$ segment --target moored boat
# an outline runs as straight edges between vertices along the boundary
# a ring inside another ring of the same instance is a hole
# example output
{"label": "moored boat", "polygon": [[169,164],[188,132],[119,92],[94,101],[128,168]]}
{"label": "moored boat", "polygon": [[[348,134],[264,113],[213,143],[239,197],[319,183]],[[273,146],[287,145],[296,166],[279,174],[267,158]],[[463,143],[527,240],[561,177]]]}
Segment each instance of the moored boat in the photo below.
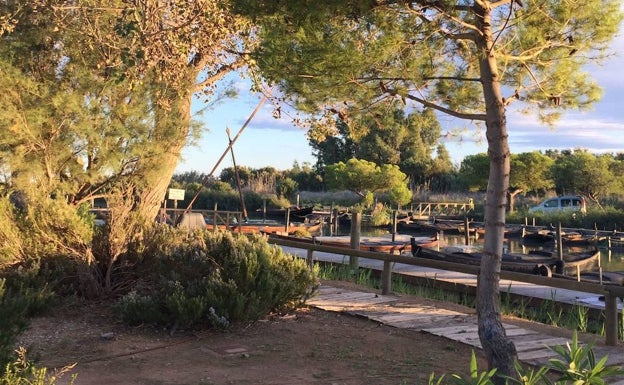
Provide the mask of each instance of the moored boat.
{"label": "moored boat", "polygon": [[[393,240],[391,234],[374,237],[361,237],[359,244],[360,250],[367,251],[394,253],[398,253],[411,250],[411,244],[410,239],[414,238],[409,235],[401,234],[395,234]],[[351,248],[351,236],[316,236],[315,242],[322,245],[346,248]],[[430,237],[415,237],[415,243],[421,247],[435,247],[438,241],[436,236]]]}
{"label": "moored boat", "polygon": [[314,206],[302,207],[294,206],[289,208],[269,209],[260,209],[256,210],[257,214],[261,215],[265,218],[281,220],[286,220],[287,214],[291,218],[304,218],[309,215],[313,213]]}
{"label": "moored boat", "polygon": [[[503,270],[542,275],[551,276],[552,274],[575,275],[579,273],[588,272],[596,270],[599,264],[600,253],[597,249],[586,252],[569,252],[564,254],[562,259],[557,258],[557,253],[549,251],[535,250],[526,254],[518,253],[506,253],[502,254],[501,269]],[[448,248],[446,250],[437,251],[424,248],[419,248],[412,246],[412,252],[413,256],[451,262],[472,265],[480,265],[483,254],[482,250],[468,250]]]}

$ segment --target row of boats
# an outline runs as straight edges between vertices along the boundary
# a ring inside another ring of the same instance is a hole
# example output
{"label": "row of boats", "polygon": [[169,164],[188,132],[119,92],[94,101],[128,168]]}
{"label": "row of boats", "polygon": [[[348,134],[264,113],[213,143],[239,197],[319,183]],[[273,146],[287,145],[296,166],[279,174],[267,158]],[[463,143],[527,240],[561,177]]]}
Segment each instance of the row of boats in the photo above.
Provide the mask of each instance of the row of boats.
{"label": "row of boats", "polygon": [[[399,231],[408,232],[443,232],[449,234],[465,234],[467,230],[469,235],[477,238],[485,235],[485,229],[482,223],[470,222],[466,230],[465,221],[450,219],[434,219],[429,220],[415,221],[399,223],[397,227]],[[605,231],[582,229],[561,229],[561,240],[564,246],[594,246],[600,248],[624,248],[624,233],[613,231]],[[553,226],[531,226],[515,224],[505,226],[504,232],[506,238],[520,238],[525,245],[555,245],[557,241],[557,229]]]}
{"label": "row of boats", "polygon": [[[602,283],[624,285],[624,274],[617,272],[602,272],[600,268],[600,252],[590,235],[597,235],[576,231],[562,232],[562,239],[567,246],[580,245],[584,247],[566,247],[560,256],[556,250],[543,250],[538,247],[526,252],[503,252],[500,269],[510,271]],[[419,236],[398,233],[379,236],[362,236],[359,240],[359,250],[385,252],[397,254],[406,254],[421,258],[425,258],[468,265],[480,265],[484,250],[478,246],[452,245],[443,245],[439,238],[439,233],[445,231],[440,228],[429,228],[424,231],[421,227],[416,234],[432,234]],[[554,229],[519,226],[506,228],[506,236],[522,238],[523,242],[537,246],[548,246],[554,245]],[[316,236],[303,241],[329,246],[351,248],[351,236]],[[453,228],[447,225],[452,222],[445,221],[446,233],[461,233],[460,221],[455,221]],[[537,239],[533,234],[544,235],[543,239]]]}
{"label": "row of boats", "polygon": [[[594,232],[565,229],[561,234],[562,243],[567,246],[588,246],[571,251],[569,247],[560,257],[556,251],[540,250],[536,249],[523,253],[504,252],[502,256],[501,267],[504,270],[547,276],[564,277],[624,285],[624,274],[610,272],[597,275],[600,264],[600,252],[596,246],[608,236]],[[359,243],[359,250],[411,255],[415,257],[426,258],[469,265],[479,265],[484,253],[479,247],[458,245],[441,247],[439,234],[443,232],[447,234],[465,232],[465,221],[440,220],[435,222],[403,223],[399,228],[410,233],[385,234],[381,236],[360,236]],[[270,236],[291,239],[295,236],[297,241],[337,247],[351,248],[351,236],[321,236],[324,220],[307,215],[302,222],[291,222],[287,225],[279,221],[263,219],[227,224],[213,224],[206,220],[205,227],[241,233],[264,233]],[[507,237],[521,237],[523,243],[533,245],[555,244],[557,231],[551,227],[508,226],[505,232]],[[470,234],[478,237],[483,231],[483,227],[474,224],[468,227]],[[407,223],[413,225],[406,228]],[[424,234],[417,236],[413,233]]]}

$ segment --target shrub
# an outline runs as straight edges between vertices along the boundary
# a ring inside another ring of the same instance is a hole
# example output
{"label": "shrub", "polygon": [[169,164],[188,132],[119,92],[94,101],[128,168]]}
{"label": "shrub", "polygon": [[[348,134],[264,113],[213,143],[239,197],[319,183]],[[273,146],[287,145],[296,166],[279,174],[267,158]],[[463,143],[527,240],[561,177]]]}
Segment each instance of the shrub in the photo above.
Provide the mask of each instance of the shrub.
{"label": "shrub", "polygon": [[24,278],[18,274],[14,274],[8,278],[4,278],[0,279],[0,326],[0,364],[0,368],[4,368],[4,366],[12,360],[12,354],[16,338],[21,332],[27,328],[29,318],[43,309],[50,303],[51,294],[45,287],[42,289],[37,289],[32,286],[29,277]]}
{"label": "shrub", "polygon": [[[134,324],[141,323],[163,324],[169,326],[190,327],[197,324],[205,324],[209,326],[223,326],[228,322],[254,320],[270,312],[287,310],[301,304],[316,286],[316,275],[303,260],[285,254],[281,248],[269,245],[263,236],[244,236],[221,232],[199,231],[191,234],[172,232],[173,237],[166,239],[167,244],[153,257],[153,269],[134,290],[119,301],[116,308],[123,321]],[[152,246],[148,250],[157,250]]]}
{"label": "shrub", "polygon": [[[48,374],[47,368],[38,368],[31,363],[26,357],[25,349],[21,348],[17,350],[17,356],[15,361],[7,364],[4,367],[4,371],[0,380],[0,385],[52,385],[56,384],[57,376],[61,376],[75,365],[68,366],[63,368],[54,375]],[[72,376],[69,385],[73,384],[76,376]]]}

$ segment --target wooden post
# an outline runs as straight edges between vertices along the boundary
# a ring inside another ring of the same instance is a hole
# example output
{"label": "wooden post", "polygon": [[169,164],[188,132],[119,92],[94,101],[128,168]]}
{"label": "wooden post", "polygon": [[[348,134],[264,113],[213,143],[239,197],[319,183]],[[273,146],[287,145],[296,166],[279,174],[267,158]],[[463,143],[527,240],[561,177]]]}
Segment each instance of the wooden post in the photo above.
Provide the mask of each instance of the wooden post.
{"label": "wooden post", "polygon": [[[218,228],[217,222],[218,218],[217,213],[217,207],[218,207],[217,203],[214,204],[213,217],[213,231],[216,231]],[[227,226],[229,224],[226,224],[226,228]]]}
{"label": "wooden post", "polygon": [[470,232],[469,225],[469,221],[467,216],[465,216],[464,219],[464,229],[465,233],[464,235],[465,245],[469,245],[469,230]]}
{"label": "wooden post", "polygon": [[608,346],[616,346],[618,339],[618,319],[617,300],[617,296],[611,292],[607,292],[605,296],[605,344]]}
{"label": "wooden post", "polygon": [[556,233],[556,238],[557,252],[558,258],[559,260],[563,260],[563,252],[562,233],[561,222],[559,222],[557,226]]}
{"label": "wooden post", "polygon": [[290,208],[287,208],[286,212],[285,225],[285,231],[287,235],[289,230],[290,224]]}
{"label": "wooden post", "polygon": [[174,210],[174,214],[173,221],[175,227],[176,225],[176,228],[178,224],[178,220],[177,203],[178,203],[177,199],[174,199],[174,204],[173,206]]}
{"label": "wooden post", "polygon": [[307,251],[307,255],[306,259],[309,266],[312,267],[314,263],[313,255],[313,251],[312,249],[308,249]]}
{"label": "wooden post", "polygon": [[391,232],[392,236],[392,242],[395,242],[396,238],[397,226],[397,210],[395,210],[393,211],[392,222],[392,228]]}
{"label": "wooden post", "polygon": [[[359,250],[360,246],[361,223],[362,213],[356,210],[352,212],[351,217],[351,222],[350,245],[352,249]],[[353,270],[357,270],[359,266],[359,262],[358,257],[354,256],[350,256],[350,265]]]}
{"label": "wooden post", "polygon": [[333,233],[336,234],[338,233],[339,223],[338,209],[334,207],[333,212],[334,212],[333,219],[333,224],[332,222],[333,229]]}
{"label": "wooden post", "polygon": [[391,293],[392,266],[392,262],[388,260],[384,260],[383,265],[382,278],[381,276],[382,284],[382,293],[383,295],[387,295]]}

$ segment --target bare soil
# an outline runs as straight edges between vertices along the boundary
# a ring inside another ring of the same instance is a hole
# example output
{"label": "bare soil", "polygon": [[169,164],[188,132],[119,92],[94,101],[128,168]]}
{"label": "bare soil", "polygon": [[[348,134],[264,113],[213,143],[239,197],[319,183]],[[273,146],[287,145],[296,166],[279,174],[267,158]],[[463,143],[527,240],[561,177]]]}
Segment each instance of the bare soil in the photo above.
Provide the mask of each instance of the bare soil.
{"label": "bare soil", "polygon": [[[205,385],[214,384],[281,384],[296,385],[329,384],[333,385],[362,384],[372,385],[407,384],[424,384],[431,373],[438,375],[457,373],[468,375],[472,348],[461,343],[417,331],[393,328],[362,318],[310,308],[303,308],[291,314],[269,316],[262,320],[247,324],[235,325],[224,331],[176,331],[172,336],[169,330],[141,327],[131,328],[120,323],[106,304],[89,304],[84,306],[63,307],[33,321],[31,328],[21,336],[20,344],[28,348],[29,355],[41,366],[59,369],[67,365],[77,364],[58,380],[59,385],[69,383],[72,374],[76,375],[75,384],[143,384],[148,385],[171,384]],[[446,303],[436,303],[437,306],[472,312],[473,310]],[[486,365],[481,351],[477,351],[481,369],[486,369]],[[432,301],[416,297],[403,298],[420,303]],[[336,286],[351,285],[343,282],[330,282]]]}

